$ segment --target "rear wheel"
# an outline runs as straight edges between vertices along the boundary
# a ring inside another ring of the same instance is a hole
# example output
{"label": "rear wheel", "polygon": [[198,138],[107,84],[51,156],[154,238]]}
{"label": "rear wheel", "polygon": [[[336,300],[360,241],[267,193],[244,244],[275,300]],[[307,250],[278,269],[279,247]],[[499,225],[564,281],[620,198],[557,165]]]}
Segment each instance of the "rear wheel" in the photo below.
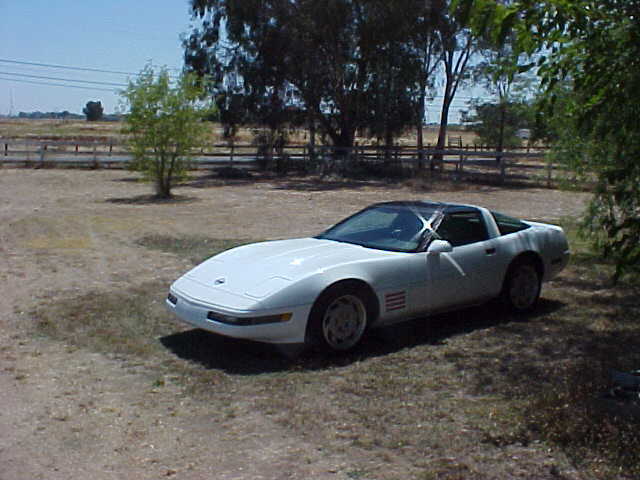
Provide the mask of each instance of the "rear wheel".
{"label": "rear wheel", "polygon": [[309,339],[314,346],[324,351],[341,352],[349,351],[359,344],[367,329],[369,323],[370,311],[367,292],[363,288],[350,284],[338,284],[324,292],[313,307],[309,321]]}
{"label": "rear wheel", "polygon": [[502,297],[505,304],[512,311],[518,313],[523,313],[532,310],[536,305],[540,296],[541,286],[541,276],[534,264],[528,261],[523,261],[515,264],[508,271],[503,288]]}

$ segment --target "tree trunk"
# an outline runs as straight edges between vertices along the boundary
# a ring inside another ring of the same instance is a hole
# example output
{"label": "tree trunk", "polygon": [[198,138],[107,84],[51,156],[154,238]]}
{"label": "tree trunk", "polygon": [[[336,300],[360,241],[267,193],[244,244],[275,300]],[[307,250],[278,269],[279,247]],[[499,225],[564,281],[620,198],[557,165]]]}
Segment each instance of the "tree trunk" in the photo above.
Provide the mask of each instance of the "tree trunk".
{"label": "tree trunk", "polygon": [[167,199],[171,198],[171,171],[167,165],[167,160],[164,153],[162,153],[159,162],[158,170],[156,173],[156,198],[163,199]]}
{"label": "tree trunk", "polygon": [[424,106],[425,102],[425,95],[423,92],[420,96],[416,126],[417,139],[418,159],[418,168],[422,170],[424,163],[424,154],[423,150],[424,146],[423,135],[423,127],[425,108]]}
{"label": "tree trunk", "polygon": [[[503,103],[501,103],[500,108],[499,133],[497,149],[498,152],[503,152],[504,146],[504,133],[505,129],[506,111],[506,105]],[[500,162],[502,157],[498,155],[497,159],[498,163]]]}
{"label": "tree trunk", "polygon": [[355,138],[355,129],[349,126],[341,129],[339,134],[334,138],[335,155],[340,156],[344,156],[348,154],[350,150],[353,146]]}
{"label": "tree trunk", "polygon": [[315,150],[316,142],[316,126],[315,117],[311,112],[309,115],[309,132],[310,136],[309,143],[309,160],[314,163],[316,156]]}
{"label": "tree trunk", "polygon": [[[445,96],[443,101],[438,138],[436,149],[441,151],[445,149],[446,145],[446,140],[448,124],[448,117],[451,104],[453,99],[448,93],[450,89],[448,86],[445,91]],[[443,160],[443,155],[440,153],[434,155],[433,160],[438,163],[442,164]],[[433,169],[435,165],[433,162],[431,168]]]}
{"label": "tree trunk", "polygon": [[[504,136],[506,113],[506,106],[501,102],[500,109],[500,116],[499,135],[497,149],[498,152],[503,152],[504,144]],[[496,157],[496,161],[500,167],[500,181],[503,182],[505,181],[506,166],[504,165],[503,158],[500,154]]]}
{"label": "tree trunk", "polygon": [[390,129],[388,128],[387,127],[385,134],[385,162],[386,164],[390,163],[392,158],[393,140],[393,135]]}

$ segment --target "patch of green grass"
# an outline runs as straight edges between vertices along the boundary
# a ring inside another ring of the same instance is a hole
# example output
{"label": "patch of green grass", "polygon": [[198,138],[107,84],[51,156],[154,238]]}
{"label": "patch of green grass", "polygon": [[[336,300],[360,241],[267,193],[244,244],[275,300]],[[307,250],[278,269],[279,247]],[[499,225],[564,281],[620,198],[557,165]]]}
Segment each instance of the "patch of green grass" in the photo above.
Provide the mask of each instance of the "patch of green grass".
{"label": "patch of green grass", "polygon": [[216,254],[234,247],[253,242],[249,240],[227,239],[218,239],[198,236],[175,237],[163,235],[150,235],[139,239],[137,243],[142,246],[152,249],[174,254],[185,257],[195,264],[198,264]]}
{"label": "patch of green grass", "polygon": [[132,355],[146,359],[159,352],[157,338],[162,335],[169,334],[176,326],[169,321],[163,305],[167,286],[159,282],[155,282],[141,285],[121,292],[105,292],[97,291],[77,297],[60,300],[39,308],[34,312],[37,328],[39,332],[73,345],[104,353]]}

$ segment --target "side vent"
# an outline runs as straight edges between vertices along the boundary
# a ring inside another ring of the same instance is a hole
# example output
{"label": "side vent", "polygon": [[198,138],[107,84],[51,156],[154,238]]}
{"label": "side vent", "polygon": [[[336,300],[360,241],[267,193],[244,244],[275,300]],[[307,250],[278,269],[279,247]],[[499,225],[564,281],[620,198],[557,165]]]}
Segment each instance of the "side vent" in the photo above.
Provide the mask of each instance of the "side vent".
{"label": "side vent", "polygon": [[406,308],[406,291],[401,291],[385,294],[385,308],[386,312],[398,310]]}

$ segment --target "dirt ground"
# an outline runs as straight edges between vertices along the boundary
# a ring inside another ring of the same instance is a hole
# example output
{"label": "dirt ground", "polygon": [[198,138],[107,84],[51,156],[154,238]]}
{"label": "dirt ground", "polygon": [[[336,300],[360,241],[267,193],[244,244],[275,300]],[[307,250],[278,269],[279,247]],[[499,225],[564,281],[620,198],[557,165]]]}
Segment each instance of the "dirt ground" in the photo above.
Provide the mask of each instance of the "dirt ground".
{"label": "dirt ground", "polygon": [[[500,189],[492,187],[450,188],[431,192],[394,184],[323,182],[288,179],[230,184],[201,177],[175,190],[179,200],[162,204],[145,200],[151,189],[124,171],[92,171],[0,169],[0,446],[0,480],[149,478],[214,479],[326,479],[362,478],[346,468],[356,453],[349,450],[327,452],[310,437],[298,438],[239,397],[234,416],[220,417],[206,404],[189,396],[181,385],[169,381],[158,390],[144,366],[80,349],[34,334],[29,311],[63,295],[72,296],[98,290],[126,296],[129,286],[157,280],[169,283],[189,266],[186,260],[139,246],[135,241],[149,234],[180,236],[197,234],[215,238],[244,239],[273,239],[313,234],[369,203],[398,199],[428,199],[480,204],[526,218],[553,220],[582,213],[587,195],[540,189]],[[380,478],[405,478],[401,462],[391,463],[395,472],[387,472]]]}

